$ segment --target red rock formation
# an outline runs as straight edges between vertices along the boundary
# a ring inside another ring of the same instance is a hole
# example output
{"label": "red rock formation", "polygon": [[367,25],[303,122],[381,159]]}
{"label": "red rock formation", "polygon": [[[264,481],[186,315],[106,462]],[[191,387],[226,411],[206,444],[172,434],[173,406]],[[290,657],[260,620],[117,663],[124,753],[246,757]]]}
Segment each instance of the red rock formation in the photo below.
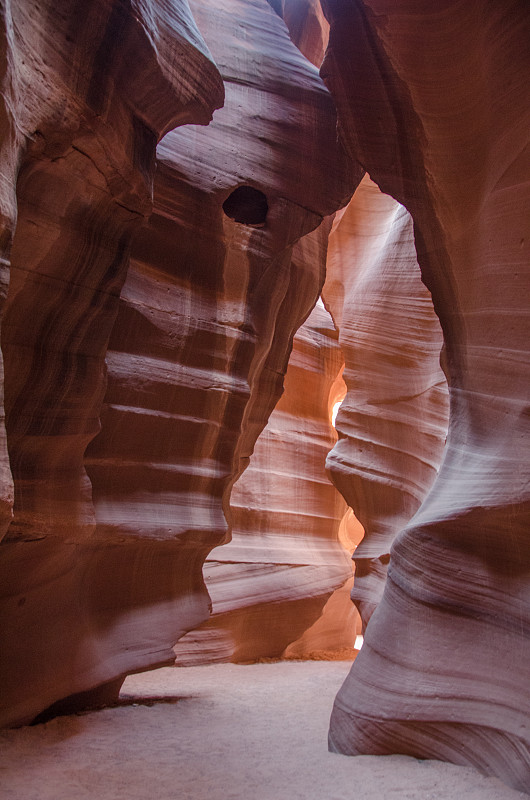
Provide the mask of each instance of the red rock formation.
{"label": "red rock formation", "polygon": [[[149,605],[157,611],[157,633],[161,655],[169,660],[174,642],[208,615],[201,566],[207,552],[227,539],[227,527],[223,511],[228,509],[231,485],[248,462],[253,446],[280,394],[293,335],[316,301],[324,276],[326,230],[317,236],[317,258],[292,258],[292,245],[349,196],[351,181],[337,146],[332,102],[317,74],[291,43],[282,23],[265,2],[233,2],[223,9],[210,2],[192,2],[193,12],[225,80],[227,101],[207,129],[183,128],[169,134],[159,146],[154,213],[137,240],[107,355],[108,383],[101,432],[86,453],[99,536],[104,541],[119,541],[134,554],[137,571],[145,568],[142,585],[152,584]],[[132,668],[153,666],[152,620],[145,612],[146,600],[125,621],[135,625],[136,641],[144,643]],[[154,558],[158,565],[156,582],[152,580]],[[307,161],[312,167],[307,175],[301,167]]]}
{"label": "red rock formation", "polygon": [[26,42],[44,38],[35,58],[58,65],[38,83],[39,61],[27,79],[30,92],[37,84],[53,102],[27,129],[38,132],[20,170],[18,185],[19,218],[13,249],[13,268],[3,328],[9,456],[15,482],[15,517],[2,547],[2,629],[10,647],[1,660],[2,723],[25,722],[47,706],[74,708],[113,697],[126,673],[170,662],[176,639],[207,616],[208,602],[200,570],[206,553],[228,536],[224,516],[232,483],[246,465],[256,439],[279,395],[294,332],[314,305],[324,279],[320,263],[291,261],[291,247],[348,199],[355,182],[336,139],[333,103],[318,74],[292,45],[282,22],[265,1],[192,4],[226,82],[226,105],[209,128],[190,127],[168,134],[159,148],[154,213],[138,234],[127,273],[130,232],[147,212],[156,137],[179,122],[206,122],[222,94],[219,79],[184,8],[161,2],[131,11],[120,5],[91,5],[81,31],[73,6],[29,20],[23,5],[15,22]]}
{"label": "red rock formation", "polygon": [[[353,574],[351,574],[342,586],[335,590],[328,599],[318,619],[295,641],[290,644],[283,653],[283,658],[294,659],[307,658],[329,660],[350,659],[356,656],[357,638],[362,632],[362,622],[358,611],[351,601],[351,594],[353,586]],[[338,538],[344,549],[351,555],[355,550],[364,535],[364,529],[348,506],[339,526]],[[341,376],[335,387],[344,386]],[[344,396],[342,391],[340,397]]]}
{"label": "red rock formation", "polygon": [[447,431],[447,385],[439,364],[442,335],[429,293],[422,283],[415,253],[411,218],[407,211],[365,177],[346,210],[336,221],[329,243],[326,282],[323,295],[340,332],[339,340],[345,359],[344,377],[348,390],[335,421],[340,440],[329,455],[328,466],[331,476],[364,527],[365,535],[354,554],[355,576],[352,598],[359,609],[365,627],[383,592],[392,541],[418,509],[434,479],[441,460]]}
{"label": "red rock formation", "polygon": [[[322,305],[317,305],[296,335],[286,375],[284,392],[256,444],[249,466],[234,486],[231,499],[232,542],[212,551],[205,565],[206,583],[213,603],[213,615],[199,632],[193,631],[177,645],[177,663],[203,662],[215,659],[250,661],[265,657],[278,657],[316,622],[331,593],[351,576],[350,558],[338,539],[339,526],[345,511],[345,503],[325,474],[325,458],[337,439],[330,420],[335,380],[342,366],[342,357],[331,318]],[[315,235],[306,236],[297,246],[294,261],[300,264],[325,264],[327,231],[320,227]],[[345,630],[337,630],[330,636],[320,635],[317,644],[306,638],[301,655],[320,649],[330,651],[345,647]],[[348,644],[353,647],[354,636]]]}
{"label": "red rock formation", "polygon": [[287,26],[291,39],[305,56],[316,66],[320,66],[324,57],[329,35],[329,25],[323,13],[320,0],[268,0],[269,3],[284,21]]}
{"label": "red rock formation", "polygon": [[330,47],[323,70],[338,105],[342,139],[380,187],[406,206],[413,218],[418,261],[442,325],[445,344],[444,362],[452,402],[445,458],[430,494],[410,524],[394,543],[385,594],[368,627],[365,645],[336,701],[330,732],[331,748],[349,753],[404,753],[475,765],[525,791],[530,784],[529,687],[529,488],[528,342],[530,135],[529,69],[530,7],[519,0],[427,3],[423,0],[367,0],[350,3],[326,0],[325,7],[331,23]]}
{"label": "red rock formation", "polygon": [[[1,724],[25,721],[61,697],[92,688],[120,674],[119,666],[106,664],[105,629],[112,621],[101,584],[118,580],[112,550],[98,549],[93,540],[94,524],[90,485],[83,466],[83,451],[99,429],[98,415],[105,386],[104,356],[126,270],[131,234],[149,211],[156,141],[167,129],[186,122],[207,123],[224,96],[221,81],[185,3],[92,2],[81,7],[74,3],[5,3],[2,14],[4,50],[1,200],[3,216],[4,271],[10,268],[9,289],[1,331],[4,358],[7,445],[14,484],[13,520],[0,548],[2,653],[0,662]],[[18,216],[12,248],[11,238],[17,212]]]}

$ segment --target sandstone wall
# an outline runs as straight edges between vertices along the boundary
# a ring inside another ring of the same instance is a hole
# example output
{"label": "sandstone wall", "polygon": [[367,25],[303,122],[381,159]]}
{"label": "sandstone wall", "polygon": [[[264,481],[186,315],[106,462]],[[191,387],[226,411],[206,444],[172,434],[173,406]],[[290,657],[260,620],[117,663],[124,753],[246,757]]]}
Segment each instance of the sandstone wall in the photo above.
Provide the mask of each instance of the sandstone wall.
{"label": "sandstone wall", "polygon": [[[324,460],[337,438],[331,423],[331,413],[336,394],[335,385],[342,367],[342,356],[333,322],[323,306],[319,303],[296,334],[286,374],[284,391],[257,442],[248,467],[233,487],[230,506],[232,542],[212,551],[205,563],[205,579],[212,602],[212,617],[197,631],[190,632],[177,646],[177,664],[206,663],[212,660],[252,661],[261,658],[280,657],[288,647],[299,657],[320,652],[332,653],[354,645],[356,624],[331,624],[318,634],[318,641],[307,634],[302,644],[292,647],[322,616],[323,608],[333,592],[351,578],[350,556],[339,540],[339,528],[347,506],[326,475]],[[325,264],[327,229],[317,231],[322,241],[320,248],[313,234],[303,238],[295,249],[294,261]],[[345,607],[342,621],[350,615]]]}
{"label": "sandstone wall", "polygon": [[319,0],[267,0],[271,6],[285,22],[292,40],[304,55],[315,65],[320,67],[324,57],[329,35],[329,24],[325,17]]}
{"label": "sandstone wall", "polygon": [[529,66],[530,10],[525,2],[471,3],[371,0],[349,4],[328,0],[323,4],[331,24],[330,47],[322,70],[338,104],[342,139],[378,185],[405,206],[412,216],[418,260],[444,332],[444,367],[450,390],[450,423],[445,456],[434,486],[416,516],[394,542],[384,596],[368,627],[365,645],[335,703],[330,732],[331,748],[350,753],[402,752],[474,765],[523,790],[530,785],[528,721],[529,643],[529,474],[528,357],[530,113],[528,72]]}
{"label": "sandstone wall", "polygon": [[[182,634],[208,616],[208,599],[202,577],[202,561],[211,548],[226,542],[231,485],[247,464],[256,439],[279,397],[294,334],[315,303],[323,282],[328,228],[317,231],[307,254],[300,244],[298,257],[293,257],[292,246],[347,197],[351,183],[346,160],[337,148],[333,105],[316,72],[292,44],[282,23],[265,2],[192,3],[193,12],[225,80],[226,102],[207,129],[182,128],[166,136],[159,147],[154,212],[136,244],[107,358],[109,375],[102,430],[87,452],[99,537],[124,539],[130,548],[145,547],[146,574],[142,582],[149,582],[155,550],[161,557],[153,592],[158,594],[163,578],[188,608],[193,597],[198,607],[193,617],[168,608],[166,634],[159,621],[160,638],[170,648]],[[238,659],[278,647],[264,638],[259,650],[240,633],[236,645]],[[250,591],[244,575],[236,577],[232,566],[228,593],[235,591],[231,608],[236,607],[240,584]],[[266,204],[263,220],[246,215],[260,212],[252,194]],[[258,605],[261,595],[255,580],[248,603]],[[146,617],[145,637],[149,643],[152,622]],[[247,197],[231,205],[241,186]],[[274,561],[273,552],[261,558]],[[179,587],[171,584],[179,573]],[[311,164],[309,175],[301,166]],[[177,629],[175,619],[186,625]]]}
{"label": "sandstone wall", "polygon": [[[428,3],[424,0],[322,0],[331,29],[323,73],[338,106],[341,144],[337,142],[334,105],[314,66],[319,63],[328,33],[317,4],[308,0],[299,16],[299,0],[195,0],[119,0],[53,3],[5,0],[1,8],[0,247],[5,423],[0,412],[0,687],[0,724],[25,723],[47,709],[76,708],[114,698],[126,673],[172,662],[175,641],[209,614],[201,564],[213,548],[230,540],[230,496],[280,395],[294,335],[322,290],[328,217],[347,202],[365,169],[387,198],[365,183],[335,228],[326,298],[340,332],[350,396],[338,420],[341,442],[329,461],[335,479],[367,529],[356,557],[367,570],[354,591],[368,623],[364,647],[335,703],[330,730],[330,747],[345,753],[404,753],[475,765],[525,790],[530,778],[528,723],[530,526],[528,449],[529,143],[530,10],[520,0]],[[335,548],[337,500],[308,466],[302,501],[310,494],[312,536],[293,542],[282,528],[270,558],[270,582],[260,555],[261,584],[240,590],[247,608],[260,607],[252,626],[279,618],[260,601],[273,599],[299,627],[274,645],[288,655],[309,651],[317,635],[307,624],[348,570]],[[236,534],[226,555],[211,556],[217,574],[229,575],[228,551],[250,565],[251,537],[265,538],[237,513],[255,502],[251,474],[235,505]],[[449,386],[450,421],[443,461],[432,488],[411,520],[438,466],[443,440],[443,391],[435,360],[439,343],[427,289],[444,333],[442,362]],[[278,523],[281,497],[260,506],[269,529]],[[242,648],[252,638],[238,622],[231,631],[231,647]],[[316,413],[305,395],[292,405],[308,422]],[[299,338],[300,355],[314,354],[315,335]],[[265,436],[256,458],[273,458]],[[412,243],[427,291],[418,282]],[[384,567],[390,555],[388,578],[380,600]],[[292,479],[291,452],[282,458]],[[289,552],[284,571],[277,551]]]}
{"label": "sandstone wall", "polygon": [[[214,108],[222,102],[222,88],[218,73],[211,62],[185,2],[152,5],[133,2],[134,13],[119,2],[92,2],[84,4],[81,18],[79,4],[71,0],[56,9],[53,3],[6,2],[0,10],[2,99],[0,105],[0,238],[2,273],[0,295],[3,306],[8,286],[11,244],[18,213],[19,227],[18,246],[11,276],[10,304],[28,275],[33,282],[48,280],[48,286],[40,289],[45,295],[69,278],[64,266],[39,267],[52,246],[70,228],[79,228],[79,242],[70,244],[69,262],[79,260],[93,264],[97,248],[105,249],[102,238],[109,239],[107,258],[113,259],[118,241],[123,251],[132,229],[149,207],[154,150],[157,136],[184,121],[208,122]],[[2,534],[10,523],[13,489],[3,433],[0,457]],[[89,283],[88,294],[104,279],[98,274],[87,278],[87,263],[82,264],[79,283]],[[25,390],[17,385],[10,390],[9,405]],[[35,328],[39,328],[46,312],[41,306]],[[9,328],[16,326],[16,309],[10,314]],[[34,348],[30,332],[26,331],[27,348]],[[19,450],[12,433],[10,451]],[[32,315],[31,308],[19,308],[20,313]],[[91,252],[80,241],[90,242]],[[67,349],[62,341],[55,348]],[[16,475],[17,491],[22,487]]]}
{"label": "sandstone wall", "polygon": [[365,627],[382,595],[392,541],[419,508],[434,479],[441,461],[447,430],[448,404],[446,380],[439,365],[442,335],[429,292],[422,283],[415,252],[411,217],[394,199],[384,194],[365,176],[345,211],[337,217],[329,242],[326,280],[323,295],[339,330],[339,341],[345,360],[344,379],[348,390],[335,422],[340,439],[329,455],[327,463],[332,478],[364,527],[365,535],[354,555],[355,575],[352,598],[359,609]]}
{"label": "sandstone wall", "polygon": [[105,352],[127,266],[131,235],[150,211],[156,140],[168,129],[185,122],[207,123],[223,98],[222,82],[185,3],[132,4],[94,2],[84,5],[81,15],[78,3],[7,3],[3,5],[2,21],[5,49],[3,68],[4,108],[2,176],[4,267],[10,274],[1,335],[4,356],[7,447],[14,486],[13,519],[0,547],[2,651],[0,670],[3,723],[27,720],[55,700],[115,678],[117,665],[107,665],[98,640],[106,620],[92,616],[90,576],[101,573],[105,555],[91,544],[95,525],[90,486],[83,464],[84,449],[99,429],[98,415],[105,386]]}
{"label": "sandstone wall", "polygon": [[[6,430],[14,490],[14,517],[0,549],[2,578],[1,626],[4,643],[0,672],[3,725],[27,721],[48,706],[73,708],[114,697],[125,674],[171,661],[174,641],[209,614],[200,567],[208,551],[227,537],[226,512],[231,485],[248,461],[254,443],[278,397],[294,332],[315,303],[324,278],[319,265],[291,266],[291,246],[349,198],[355,182],[336,141],[333,105],[317,73],[296,50],[279,18],[266,2],[193,2],[193,9],[226,84],[226,104],[209,129],[192,126],[166,135],[158,150],[153,213],[150,217],[156,140],[179,123],[206,123],[223,99],[222,82],[185,4],[159,1],[146,4],[96,3],[52,6],[21,3],[5,6],[3,20],[9,56],[5,65],[5,246],[15,219],[15,181],[18,176],[18,220],[11,256],[11,277],[2,332],[6,369]],[[9,524],[9,483],[5,484],[6,520]],[[137,232],[129,265],[130,239]]]}

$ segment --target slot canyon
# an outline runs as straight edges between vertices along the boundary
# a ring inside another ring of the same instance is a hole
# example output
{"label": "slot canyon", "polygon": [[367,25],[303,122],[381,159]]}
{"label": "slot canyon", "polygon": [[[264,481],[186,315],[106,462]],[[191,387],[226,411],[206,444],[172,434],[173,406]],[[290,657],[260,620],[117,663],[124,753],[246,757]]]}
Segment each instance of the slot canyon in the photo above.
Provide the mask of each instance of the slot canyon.
{"label": "slot canyon", "polygon": [[[1,92],[0,104],[0,740],[9,747],[62,720],[125,712],[119,704],[158,675],[169,675],[179,699],[192,679],[227,696],[253,695],[247,680],[261,668],[276,676],[278,696],[303,696],[309,717],[314,696],[328,729],[320,744],[352,794],[283,789],[283,798],[354,797],[347,771],[364,756],[399,775],[399,765],[444,762],[439,768],[472,770],[489,794],[468,793],[469,800],[530,795],[530,6],[526,0],[1,0]],[[247,795],[191,788],[159,795],[187,800],[242,798]],[[446,795],[388,789],[355,797],[457,798],[458,783]],[[145,797],[151,795],[95,789],[55,797]],[[0,797],[49,796],[19,788]],[[323,696],[298,669],[314,670]]]}

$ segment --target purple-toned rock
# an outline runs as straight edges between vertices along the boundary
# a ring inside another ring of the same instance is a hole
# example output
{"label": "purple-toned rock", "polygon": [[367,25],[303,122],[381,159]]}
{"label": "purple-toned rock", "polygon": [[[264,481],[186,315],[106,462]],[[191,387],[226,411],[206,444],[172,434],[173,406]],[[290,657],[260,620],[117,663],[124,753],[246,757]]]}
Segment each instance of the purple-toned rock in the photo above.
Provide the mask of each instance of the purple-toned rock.
{"label": "purple-toned rock", "polygon": [[530,496],[530,417],[528,410],[530,319],[528,312],[530,227],[530,95],[529,69],[530,7],[520,2],[457,4],[448,0],[433,5],[422,0],[361,0],[355,3],[327,0],[322,4],[331,24],[330,45],[322,70],[339,109],[341,137],[353,158],[362,163],[378,186],[406,207],[412,216],[418,262],[441,323],[444,339],[443,364],[450,391],[450,420],[445,456],[433,487],[412,521],[394,542],[385,593],[367,629],[364,647],[336,701],[330,728],[331,748],[348,753],[402,753],[474,765],[524,791],[530,786],[529,684],[530,646]]}

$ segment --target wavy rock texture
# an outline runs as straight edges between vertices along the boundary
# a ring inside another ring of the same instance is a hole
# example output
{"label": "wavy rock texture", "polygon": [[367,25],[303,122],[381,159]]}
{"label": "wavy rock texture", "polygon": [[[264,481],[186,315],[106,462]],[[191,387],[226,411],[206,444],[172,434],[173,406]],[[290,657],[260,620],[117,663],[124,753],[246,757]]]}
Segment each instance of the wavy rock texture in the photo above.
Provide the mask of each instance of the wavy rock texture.
{"label": "wavy rock texture", "polygon": [[418,513],[394,543],[385,594],[371,620],[363,649],[336,700],[330,728],[330,747],[343,753],[404,753],[474,765],[522,790],[530,786],[529,684],[530,678],[529,548],[529,373],[530,121],[529,72],[530,7],[511,0],[500,4],[479,0],[473,3],[373,0],[349,4],[326,0],[325,7],[331,23],[330,48],[322,69],[338,103],[342,139],[382,189],[407,207],[413,218],[418,261],[442,325],[451,408],[447,446],[439,475]]}
{"label": "wavy rock texture", "polygon": [[319,0],[268,0],[269,4],[282,18],[287,26],[290,37],[303,54],[315,65],[319,67],[323,60],[329,37],[329,24],[325,17]]}
{"label": "wavy rock texture", "polygon": [[[10,261],[10,281],[1,333],[4,357],[7,446],[14,485],[13,520],[0,547],[2,652],[0,666],[2,725],[26,721],[57,700],[106,682],[121,672],[119,658],[110,665],[107,642],[112,634],[113,615],[108,604],[108,584],[119,586],[125,567],[114,563],[115,553],[94,543],[95,522],[90,485],[83,464],[84,449],[99,430],[99,413],[105,387],[105,353],[128,263],[130,238],[150,210],[156,141],[167,129],[186,122],[207,123],[224,98],[221,80],[185,3],[93,2],[82,6],[73,1],[59,4],[21,2],[4,4],[2,20],[5,40],[3,156],[1,182],[4,213],[4,268]],[[115,631],[116,649],[129,644]],[[10,241],[16,210],[18,218],[12,246]]]}
{"label": "wavy rock texture", "polygon": [[383,593],[391,544],[419,507],[434,479],[441,461],[447,430],[448,406],[447,384],[439,363],[442,337],[439,321],[434,312],[430,294],[422,283],[415,252],[411,216],[393,198],[385,195],[365,176],[346,210],[336,221],[329,243],[326,280],[323,296],[340,332],[339,340],[345,359],[344,377],[348,390],[335,421],[340,439],[329,455],[327,465],[333,480],[364,527],[365,535],[354,554],[355,576],[352,598],[361,613],[364,629]]}
{"label": "wavy rock texture", "polygon": [[[93,263],[96,250],[108,239],[108,253],[125,249],[132,228],[149,207],[155,140],[168,129],[185,122],[208,123],[214,108],[222,102],[222,86],[184,0],[171,4],[164,2],[105,2],[97,0],[82,6],[74,0],[61,3],[60,10],[51,2],[32,3],[7,0],[0,11],[3,61],[0,66],[2,72],[0,198],[0,240],[2,263],[1,294],[4,298],[9,278],[10,245],[17,216],[17,178],[21,174],[18,192],[19,241],[28,234],[39,244],[39,253],[30,257],[37,263],[42,258],[58,225],[82,229],[72,251],[85,250],[81,260]],[[12,497],[5,447],[0,451],[0,472],[3,479],[2,518],[9,523]],[[35,263],[14,265],[21,281],[25,272],[37,273]],[[89,284],[89,293],[101,281],[103,291],[108,291],[101,277],[95,274],[91,284],[85,273],[79,280]],[[35,217],[44,213],[48,244],[43,242]],[[57,267],[50,281],[70,280]],[[88,211],[93,219],[78,219]],[[90,242],[91,253],[80,241]],[[118,261],[112,267],[118,276]],[[10,452],[19,445],[9,443]],[[67,259],[75,262],[74,251]],[[20,289],[14,285],[11,296]]]}
{"label": "wavy rock texture", "polygon": [[[172,648],[177,639],[208,616],[208,600],[201,569],[206,553],[229,539],[227,519],[231,486],[247,464],[255,442],[280,395],[294,334],[315,304],[324,279],[326,228],[319,232],[293,257],[293,245],[348,199],[356,183],[337,141],[333,103],[317,72],[292,44],[283,23],[265,1],[192,2],[191,9],[225,80],[226,101],[208,128],[188,127],[169,133],[159,145],[153,214],[137,238],[107,354],[108,380],[101,432],[87,450],[86,464],[92,487],[98,544],[115,558],[121,580],[102,592],[114,635],[120,631],[119,671],[143,669],[174,658]],[[341,581],[346,566],[335,556],[331,586]],[[272,567],[266,596],[275,598],[280,579]],[[253,602],[257,605],[263,587],[252,581]],[[136,651],[123,654],[122,641],[132,639]],[[303,595],[323,595],[323,587],[311,587]],[[240,579],[247,592],[249,572]]]}
{"label": "wavy rock texture", "polygon": [[[206,582],[213,606],[213,616],[197,631],[193,631],[176,646],[177,663],[202,663],[214,660],[250,661],[266,657],[277,657],[315,624],[331,594],[351,576],[350,558],[338,538],[339,527],[346,510],[345,503],[326,475],[325,460],[337,437],[330,420],[335,394],[335,383],[342,366],[342,354],[337,343],[337,334],[330,316],[321,304],[316,306],[296,335],[286,374],[284,392],[256,444],[249,466],[234,486],[231,497],[232,542],[213,551],[205,565]],[[353,647],[350,625],[346,630],[334,626],[320,632],[317,641],[308,636],[297,650],[300,656],[320,650],[330,651]],[[325,264],[327,231],[322,225],[316,233],[321,238],[317,249],[314,235],[307,236],[296,246],[293,262]]]}

